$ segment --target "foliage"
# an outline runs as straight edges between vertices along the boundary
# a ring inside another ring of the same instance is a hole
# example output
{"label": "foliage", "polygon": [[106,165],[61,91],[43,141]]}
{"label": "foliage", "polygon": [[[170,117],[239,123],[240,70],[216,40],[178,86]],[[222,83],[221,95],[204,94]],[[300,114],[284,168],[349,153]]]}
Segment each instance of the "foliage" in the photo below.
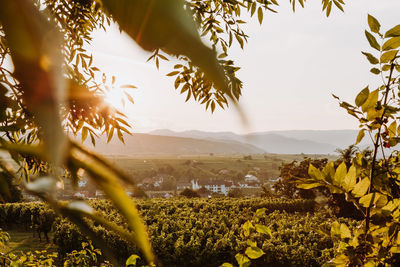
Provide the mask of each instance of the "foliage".
{"label": "foliage", "polygon": [[[78,251],[77,250],[73,250],[72,252],[68,254],[64,262],[64,267],[79,266],[94,266],[99,263],[99,261],[98,257],[102,255],[101,251],[99,249],[95,249],[92,244],[91,242],[82,242],[81,245],[82,245],[82,249]],[[103,262],[101,266],[105,266],[107,265]]]}
{"label": "foliage", "polygon": [[324,158],[325,159],[316,159],[306,158],[300,162],[294,161],[287,163],[283,163],[280,169],[280,179],[273,186],[276,194],[288,198],[308,198],[313,199],[315,196],[315,192],[310,190],[303,190],[296,187],[295,180],[298,177],[305,178],[309,178],[308,169],[309,165],[313,164],[316,168],[321,169],[325,166],[328,160]]}
{"label": "foliage", "polygon": [[180,194],[182,196],[184,196],[188,198],[194,198],[198,197],[196,198],[200,197],[199,193],[196,193],[198,192],[192,190],[192,189],[187,188],[183,190]]}
{"label": "foliage", "polygon": [[371,92],[368,86],[359,92],[355,100],[355,105],[340,100],[340,106],[359,121],[361,129],[356,140],[356,144],[360,142],[367,132],[373,144],[373,154],[360,153],[350,162],[344,162],[335,169],[333,162],[328,163],[321,171],[310,164],[309,169],[309,179],[299,180],[299,188],[308,189],[323,186],[329,189],[331,193],[340,194],[356,206],[363,215],[363,219],[356,228],[350,229],[346,223],[334,222],[331,227],[330,235],[336,241],[337,255],[330,263],[331,265],[348,266],[360,265],[371,266],[398,265],[400,248],[398,223],[400,202],[399,172],[399,151],[395,149],[400,140],[398,124],[400,76],[400,70],[398,50],[400,46],[400,24],[385,32],[381,32],[381,26],[377,19],[368,14],[369,31],[364,32],[371,47],[376,50],[375,53],[362,52],[373,66],[371,72],[382,77],[383,84]]}
{"label": "foliage", "polygon": [[[257,18],[262,24],[264,11],[276,12],[277,1],[246,0],[214,1],[177,0],[172,3],[164,0],[147,1],[109,0],[96,1],[92,0],[79,1],[57,0],[32,1],[28,0],[0,1],[0,104],[1,149],[7,151],[19,166],[18,172],[1,164],[0,168],[15,180],[23,176],[26,189],[49,203],[54,210],[69,218],[98,245],[105,248],[105,243],[98,239],[88,226],[84,218],[91,218],[107,228],[112,229],[140,247],[151,266],[155,261],[145,227],[134,204],[125,193],[121,182],[132,182],[127,176],[102,158],[74,142],[65,134],[65,129],[74,135],[81,134],[82,141],[89,137],[94,145],[97,134],[104,133],[110,142],[115,133],[123,143],[123,133],[129,133],[129,126],[124,115],[103,103],[104,93],[115,86],[115,76],[110,81],[92,64],[93,58],[84,48],[84,43],[90,43],[93,30],[103,28],[113,20],[142,48],[153,53],[150,59],[154,59],[158,68],[159,59],[167,59],[165,53],[182,61],[169,76],[176,76],[175,88],[181,88],[181,93],[187,93],[187,99],[192,98],[214,111],[216,106],[226,107],[229,97],[235,104],[241,93],[242,84],[235,74],[238,69],[231,60],[226,59],[234,38],[243,49],[247,36],[240,27],[240,15],[246,11],[252,16],[257,12]],[[53,198],[57,182],[64,173],[76,183],[79,178],[79,169],[85,169],[97,186],[102,189],[124,216],[133,232],[126,236],[114,224],[95,214],[85,205],[79,202],[65,205]],[[333,3],[342,10],[343,0],[321,0],[328,16]],[[210,40],[212,49],[202,42],[200,35]],[[95,75],[102,75],[102,84],[96,82]],[[120,87],[127,89],[135,87],[128,85]],[[217,50],[224,51],[217,56]],[[133,101],[132,97],[128,95],[128,100]]]}
{"label": "foliage", "polygon": [[17,266],[15,267],[29,266],[46,267],[55,266],[56,259],[57,257],[57,253],[49,253],[46,251],[34,251],[25,253],[17,251],[18,252],[10,252],[4,255],[0,255],[0,262],[2,262],[3,266]]}
{"label": "foliage", "polygon": [[[315,203],[309,200],[255,199],[233,199],[229,198],[209,199],[189,199],[178,198],[174,199],[149,199],[137,201],[141,215],[148,227],[151,238],[152,246],[160,261],[165,266],[201,266],[213,264],[217,266],[225,261],[234,261],[234,256],[245,247],[245,240],[241,239],[240,234],[243,223],[252,218],[254,213],[258,209],[264,209],[270,218],[269,222],[275,221],[279,225],[283,225],[288,229],[292,228],[291,224],[302,227],[298,221],[302,216],[293,214],[298,211],[304,214],[313,212]],[[57,217],[54,222],[54,242],[58,248],[58,254],[61,259],[67,257],[69,253],[75,250],[79,253],[82,248],[82,242],[87,242],[87,237],[79,229],[66,219]],[[123,260],[134,254],[139,255],[138,265],[144,264],[142,254],[137,247],[130,244],[124,239],[93,221],[88,221],[89,227],[110,246],[116,258]],[[26,203],[22,204],[8,204],[0,205],[0,214],[6,214],[1,222],[1,226],[24,228],[22,223],[24,214],[16,211],[21,207],[34,210],[37,205],[45,206],[39,203]],[[92,208],[103,215],[108,219],[112,219],[116,224],[124,228],[128,227],[125,219],[115,208],[110,201],[102,200],[94,200],[89,202]],[[321,215],[309,215],[317,221]],[[51,212],[50,208],[45,208],[45,212]],[[274,211],[279,211],[287,213],[274,213]],[[296,248],[297,244],[293,248],[293,254]],[[101,261],[103,257],[97,256]],[[276,242],[280,239],[277,235]]]}
{"label": "foliage", "polygon": [[[290,215],[284,212],[275,211],[271,214],[267,214],[265,209],[258,209],[254,214],[252,219],[243,223],[240,235],[241,239],[246,242],[246,246],[235,256],[236,262],[240,266],[320,266],[334,255],[333,242],[331,238],[318,229],[328,229],[334,219],[326,213],[320,212],[313,215],[295,213]],[[340,220],[354,227],[355,222],[348,219],[344,220]],[[226,262],[224,266],[232,266]]]}
{"label": "foliage", "polygon": [[6,172],[0,172],[0,201],[5,202],[17,202],[22,200],[22,194],[21,190],[17,184],[15,183],[18,181],[14,181],[13,176]]}

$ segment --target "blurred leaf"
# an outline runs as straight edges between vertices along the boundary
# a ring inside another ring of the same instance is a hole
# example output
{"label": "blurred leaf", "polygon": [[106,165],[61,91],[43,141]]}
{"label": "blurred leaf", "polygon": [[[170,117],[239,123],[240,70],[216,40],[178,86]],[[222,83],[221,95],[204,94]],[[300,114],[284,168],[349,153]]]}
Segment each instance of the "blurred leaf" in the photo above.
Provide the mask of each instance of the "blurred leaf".
{"label": "blurred leaf", "polygon": [[14,74],[18,80],[22,87],[23,97],[28,109],[34,116],[36,122],[43,133],[43,138],[49,161],[57,165],[61,163],[65,155],[66,145],[67,144],[65,135],[61,125],[58,109],[59,105],[63,100],[64,86],[64,80],[62,74],[62,56],[60,48],[62,45],[62,36],[50,22],[48,17],[44,16],[45,11],[40,12],[33,2],[29,0],[17,0],[13,1],[0,1],[0,20],[6,36],[7,42],[15,69]]}
{"label": "blurred leaf", "polygon": [[203,44],[198,33],[197,26],[193,20],[191,11],[184,7],[184,0],[167,1],[163,0],[154,0],[150,1],[136,0],[123,0],[119,1],[109,0],[103,0],[104,6],[117,22],[121,28],[125,31],[145,50],[150,51],[161,48],[170,54],[187,56],[192,62],[203,70],[209,80],[214,82],[216,89],[229,94],[227,90],[228,86],[223,68],[218,63],[215,52]]}
{"label": "blurred leaf", "polygon": [[139,259],[141,258],[137,255],[131,255],[126,261],[126,266],[127,266],[131,265],[136,266],[137,259]]}
{"label": "blurred leaf", "polygon": [[67,204],[67,207],[71,210],[72,210],[89,214],[93,214],[94,211],[92,207],[89,206],[86,202],[82,201],[72,201]]}
{"label": "blurred leaf", "polygon": [[72,159],[76,164],[78,166],[85,169],[90,175],[98,186],[111,200],[126,219],[130,229],[133,231],[133,235],[134,241],[144,254],[149,264],[153,264],[155,260],[147,233],[147,230],[141,218],[134,202],[128,197],[119,181],[118,173],[113,172],[112,170],[100,162],[90,157],[75,150],[73,150]]}
{"label": "blurred leaf", "polygon": [[136,89],[137,87],[136,86],[127,84],[128,85],[124,85],[120,86],[120,88],[131,89]]}
{"label": "blurred leaf", "polygon": [[52,177],[40,177],[31,182],[27,183],[25,186],[27,190],[33,192],[37,194],[49,194],[55,191],[57,182],[56,178]]}

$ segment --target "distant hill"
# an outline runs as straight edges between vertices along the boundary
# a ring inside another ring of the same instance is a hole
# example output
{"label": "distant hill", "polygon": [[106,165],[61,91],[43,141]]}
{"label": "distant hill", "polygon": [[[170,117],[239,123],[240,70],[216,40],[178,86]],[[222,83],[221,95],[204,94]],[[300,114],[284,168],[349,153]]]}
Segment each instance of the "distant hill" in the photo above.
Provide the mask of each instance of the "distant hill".
{"label": "distant hill", "polygon": [[[253,145],[270,153],[293,154],[298,154],[302,153],[309,154],[332,154],[338,148],[345,148],[349,145],[355,142],[358,131],[356,130],[306,130],[278,131],[258,132],[245,135],[240,135],[230,132],[215,132],[193,131],[173,132],[175,131],[165,130],[157,130],[149,133],[170,136],[189,137],[210,140],[230,140]],[[359,145],[362,147],[366,146],[367,142],[365,141]]]}
{"label": "distant hill", "polygon": [[[164,136],[149,134],[136,133],[131,136],[127,135],[124,136],[125,144],[121,143],[117,138],[113,138],[108,145],[104,137],[97,140],[95,150],[103,154],[110,155],[122,155],[126,156],[133,155],[152,155],[156,154],[161,155],[169,155],[174,154],[179,155],[210,154],[208,153],[221,154],[253,154],[264,153],[265,151],[255,146],[238,142],[233,140],[210,140],[189,138],[169,136]],[[86,140],[85,145],[91,146],[90,140]]]}

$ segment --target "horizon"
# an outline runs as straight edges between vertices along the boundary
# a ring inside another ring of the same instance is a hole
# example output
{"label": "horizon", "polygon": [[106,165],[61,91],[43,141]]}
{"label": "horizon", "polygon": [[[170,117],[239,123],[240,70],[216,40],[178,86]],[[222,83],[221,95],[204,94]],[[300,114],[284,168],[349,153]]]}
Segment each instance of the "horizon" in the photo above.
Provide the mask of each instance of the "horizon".
{"label": "horizon", "polygon": [[379,2],[369,1],[353,1],[346,4],[344,13],[334,10],[329,18],[325,17],[319,2],[307,2],[304,9],[298,8],[294,14],[289,3],[282,3],[278,10],[278,14],[266,13],[261,27],[256,18],[248,19],[248,23],[242,27],[249,36],[249,40],[243,51],[236,45],[231,49],[230,56],[241,69],[237,72],[244,84],[239,104],[249,120],[249,127],[245,126],[241,121],[237,111],[231,104],[226,110],[216,109],[213,115],[203,106],[191,100],[185,103],[186,95],[181,95],[173,89],[173,78],[164,75],[172,71],[175,60],[160,63],[160,70],[156,69],[154,62],[145,63],[150,54],[145,52],[132,42],[126,34],[120,33],[117,26],[113,25],[104,32],[100,30],[94,33],[92,45],[86,48],[94,54],[93,63],[110,77],[115,74],[118,84],[133,84],[139,88],[131,91],[136,104],[121,108],[128,116],[134,131],[143,132],[165,128],[181,131],[192,129],[207,131],[231,131],[236,133],[261,132],[275,130],[332,130],[357,128],[358,122],[339,107],[337,101],[331,96],[332,92],[346,101],[353,102],[357,92],[369,83],[373,89],[381,80],[369,72],[370,65],[360,51],[371,51],[363,31],[368,28],[367,13],[371,14],[380,20],[384,30],[396,25],[397,10],[400,10],[400,1],[388,0]]}

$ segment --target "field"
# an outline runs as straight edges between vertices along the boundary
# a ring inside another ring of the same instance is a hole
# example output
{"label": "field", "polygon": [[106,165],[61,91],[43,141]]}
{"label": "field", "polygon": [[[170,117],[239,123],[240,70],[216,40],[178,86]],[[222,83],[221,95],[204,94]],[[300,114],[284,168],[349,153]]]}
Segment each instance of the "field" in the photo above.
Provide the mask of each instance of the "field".
{"label": "field", "polygon": [[[214,199],[195,199],[176,198],[168,200],[160,199],[141,200],[138,203],[142,216],[148,227],[155,253],[163,266],[218,266],[225,262],[235,263],[235,254],[244,251],[249,240],[256,242],[267,254],[255,262],[253,266],[319,266],[328,260],[333,256],[333,242],[328,236],[324,236],[312,230],[321,227],[328,228],[330,223],[334,218],[326,212],[316,211],[315,202],[308,200],[259,199],[232,199],[228,198]],[[61,259],[73,250],[79,250],[86,239],[75,226],[64,219],[54,217],[52,232],[53,245],[49,245],[44,242],[38,242],[37,238],[32,238],[32,233],[23,231],[19,232],[15,228],[22,229],[32,223],[27,216],[38,213],[42,216],[51,218],[52,212],[41,203],[28,203],[24,204],[6,204],[0,206],[0,226],[4,229],[10,229],[11,239],[8,248],[14,250],[21,249],[26,251],[28,247],[33,247],[38,250],[45,249],[56,250]],[[115,234],[100,226],[90,223],[92,229],[104,240],[115,256],[122,262],[132,254],[141,254],[137,249]],[[92,200],[90,205],[105,216],[121,226],[126,227],[125,221],[107,200]],[[243,226],[246,221],[253,221],[257,209],[264,209],[259,220],[265,225],[271,229],[271,236],[258,234],[254,232],[249,236],[243,235]]]}
{"label": "field", "polygon": [[[139,182],[144,178],[153,173],[171,172],[177,179],[185,179],[189,170],[196,178],[215,177],[222,170],[229,170],[230,179],[235,179],[239,173],[242,177],[250,171],[254,171],[258,173],[260,179],[263,183],[268,179],[279,177],[279,168],[283,162],[290,162],[294,160],[301,161],[304,157],[319,158],[323,158],[336,159],[332,156],[322,155],[309,155],[301,154],[295,155],[273,154],[265,154],[261,155],[251,155],[249,159],[242,155],[221,155],[209,156],[211,155],[197,156],[190,155],[182,156],[148,156],[147,158],[139,157],[109,157],[108,159],[122,168],[126,170]],[[167,168],[171,169],[168,172]]]}

